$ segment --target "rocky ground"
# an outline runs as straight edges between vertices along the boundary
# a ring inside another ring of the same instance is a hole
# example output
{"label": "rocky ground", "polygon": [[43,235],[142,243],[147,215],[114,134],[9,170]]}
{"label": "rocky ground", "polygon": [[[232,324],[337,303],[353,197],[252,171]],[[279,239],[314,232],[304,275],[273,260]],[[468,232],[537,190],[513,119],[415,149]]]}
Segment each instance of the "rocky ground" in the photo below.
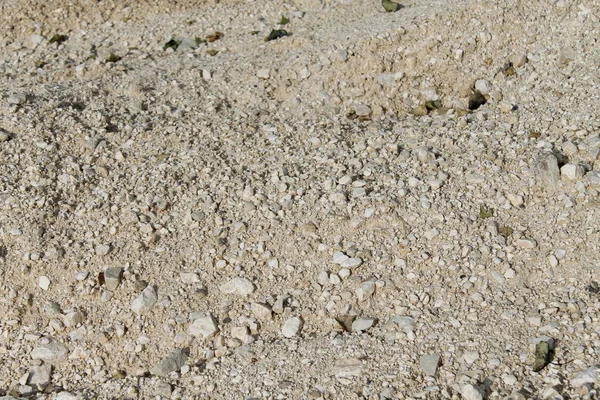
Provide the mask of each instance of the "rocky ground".
{"label": "rocky ground", "polygon": [[600,277],[600,1],[408,1],[396,12],[386,12],[379,1],[340,0],[248,1],[50,2],[20,0],[0,4],[0,399],[437,399],[595,399],[600,378]]}

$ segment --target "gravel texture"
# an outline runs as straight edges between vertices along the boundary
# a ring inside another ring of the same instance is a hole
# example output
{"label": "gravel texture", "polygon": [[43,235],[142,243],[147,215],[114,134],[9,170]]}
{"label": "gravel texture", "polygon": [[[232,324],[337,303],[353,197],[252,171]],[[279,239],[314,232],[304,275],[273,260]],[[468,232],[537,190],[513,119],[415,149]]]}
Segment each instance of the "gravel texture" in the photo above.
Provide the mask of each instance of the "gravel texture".
{"label": "gravel texture", "polygon": [[600,4],[598,0],[407,1],[395,12],[386,12],[380,1],[338,0],[267,0],[86,2],[19,0],[0,2],[0,398],[57,399],[506,399],[598,399],[600,344]]}

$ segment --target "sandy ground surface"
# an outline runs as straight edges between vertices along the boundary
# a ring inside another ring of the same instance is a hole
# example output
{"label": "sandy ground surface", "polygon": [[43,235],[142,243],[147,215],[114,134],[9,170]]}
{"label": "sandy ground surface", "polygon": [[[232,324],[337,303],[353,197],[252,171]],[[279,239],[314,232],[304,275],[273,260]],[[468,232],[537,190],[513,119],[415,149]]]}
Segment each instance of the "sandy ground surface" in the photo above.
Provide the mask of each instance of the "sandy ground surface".
{"label": "sandy ground surface", "polygon": [[[600,201],[600,3],[596,1],[407,1],[399,11],[387,14],[379,2],[354,0],[240,1],[23,1],[0,2],[0,398],[56,399],[513,399],[597,399],[600,346]],[[275,40],[265,41],[273,29],[286,30]]]}

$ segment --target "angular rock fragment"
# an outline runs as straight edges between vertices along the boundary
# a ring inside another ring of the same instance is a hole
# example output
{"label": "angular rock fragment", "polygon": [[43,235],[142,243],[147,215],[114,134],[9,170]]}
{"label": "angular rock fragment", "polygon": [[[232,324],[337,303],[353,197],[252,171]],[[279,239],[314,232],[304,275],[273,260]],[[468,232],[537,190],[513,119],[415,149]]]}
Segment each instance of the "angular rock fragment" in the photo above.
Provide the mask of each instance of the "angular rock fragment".
{"label": "angular rock fragment", "polygon": [[188,334],[195,336],[199,336],[205,339],[212,336],[219,331],[216,321],[212,315],[208,315],[197,319],[192,323],[188,329]]}
{"label": "angular rock fragment", "polygon": [[55,364],[65,360],[69,352],[66,346],[56,340],[56,339],[46,337],[41,339],[36,345],[31,353],[31,357],[34,359],[39,359],[47,363],[51,364]]}
{"label": "angular rock fragment", "polygon": [[441,359],[439,355],[432,354],[428,355],[424,355],[420,357],[420,365],[423,370],[427,375],[434,376],[436,373]]}
{"label": "angular rock fragment", "polygon": [[289,338],[296,336],[301,330],[303,326],[303,319],[300,317],[294,317],[287,320],[282,327],[281,333],[284,337]]}
{"label": "angular rock fragment", "polygon": [[165,376],[174,371],[179,371],[186,362],[189,355],[189,348],[182,349],[178,349],[174,351],[166,357],[161,360],[156,366],[152,368],[150,372],[155,375],[160,376]]}
{"label": "angular rock fragment", "polygon": [[156,303],[158,298],[157,293],[155,289],[152,285],[148,285],[142,292],[142,293],[131,302],[131,310],[135,312],[136,314],[141,315],[150,311]]}
{"label": "angular rock fragment", "polygon": [[234,294],[242,296],[246,296],[253,293],[255,289],[254,284],[249,280],[245,278],[234,278],[220,286],[220,292],[227,294]]}
{"label": "angular rock fragment", "polygon": [[104,281],[107,289],[112,291],[116,290],[119,285],[121,281],[122,272],[121,268],[116,267],[114,268],[109,268],[105,270],[104,275]]}

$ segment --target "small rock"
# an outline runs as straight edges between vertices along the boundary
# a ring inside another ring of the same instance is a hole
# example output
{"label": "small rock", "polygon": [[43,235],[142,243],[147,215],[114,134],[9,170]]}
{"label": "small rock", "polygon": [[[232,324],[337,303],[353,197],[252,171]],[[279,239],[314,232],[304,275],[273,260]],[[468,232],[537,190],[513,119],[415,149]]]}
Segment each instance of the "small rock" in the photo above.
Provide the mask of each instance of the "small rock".
{"label": "small rock", "polygon": [[576,374],[570,381],[571,385],[576,388],[578,388],[587,384],[593,384],[597,383],[599,378],[598,373],[599,369],[597,366],[593,366]]}
{"label": "small rock", "polygon": [[83,323],[85,319],[84,315],[80,312],[78,311],[74,311],[76,312],[71,312],[65,315],[63,319],[63,322],[65,326],[70,327],[75,327],[78,325]]}
{"label": "small rock", "polygon": [[462,357],[465,362],[470,365],[471,364],[472,364],[477,360],[479,359],[479,353],[476,351],[465,351]]}
{"label": "small rock", "polygon": [[27,384],[35,387],[39,386],[43,388],[50,384],[51,380],[51,372],[52,368],[51,365],[43,365],[39,366],[33,367],[28,377]]}
{"label": "small rock", "polygon": [[371,108],[366,105],[359,103],[355,104],[354,104],[353,108],[356,115],[360,117],[361,116],[368,116],[372,113]]}
{"label": "small rock", "polygon": [[558,166],[558,162],[557,158],[552,154],[547,155],[542,164],[549,182],[555,188],[560,179],[560,171]]}
{"label": "small rock", "polygon": [[41,43],[45,40],[45,37],[41,35],[37,34],[32,34],[30,37],[30,42],[35,46],[39,45]]}
{"label": "small rock", "polygon": [[561,176],[569,180],[576,180],[584,176],[585,172],[585,170],[582,166],[575,164],[569,163],[560,168]]}
{"label": "small rock", "polygon": [[254,284],[249,280],[245,278],[235,278],[220,286],[220,292],[227,294],[234,294],[242,296],[246,296],[253,293],[255,289]]}
{"label": "small rock", "polygon": [[11,137],[9,133],[1,129],[0,130],[0,143],[8,141]]}
{"label": "small rock", "polygon": [[408,334],[414,331],[415,323],[414,318],[406,316],[393,316],[386,324],[386,326],[396,326],[402,331]]}
{"label": "small rock", "polygon": [[261,303],[252,303],[251,308],[251,310],[254,316],[261,320],[268,320],[272,318],[272,313],[271,309],[268,305]]}
{"label": "small rock", "polygon": [[435,375],[440,364],[441,357],[438,355],[425,355],[420,357],[420,365],[424,372],[428,375],[433,376]]}
{"label": "small rock", "polygon": [[358,289],[356,289],[356,295],[360,303],[368,299],[374,294],[375,290],[375,283],[372,281],[364,281]]}
{"label": "small rock", "polygon": [[116,267],[114,268],[109,268],[105,270],[104,275],[105,284],[107,289],[112,291],[116,290],[119,285],[121,281],[122,272],[121,268]]}
{"label": "small rock", "polygon": [[303,319],[300,317],[294,317],[287,320],[284,324],[281,330],[282,335],[287,338],[290,338],[295,336],[299,333],[302,328],[303,324]]}
{"label": "small rock", "polygon": [[537,242],[535,240],[527,238],[522,238],[524,239],[518,239],[515,241],[515,245],[520,248],[525,249],[532,249],[536,247],[537,246]]}
{"label": "small rock", "polygon": [[480,79],[475,82],[475,89],[476,89],[482,93],[485,94],[490,92],[491,90],[489,82],[486,80]]}
{"label": "small rock", "polygon": [[360,266],[362,263],[362,259],[358,258],[351,258],[342,252],[338,252],[340,251],[334,253],[332,262],[341,266],[341,267],[348,268],[352,268]]}
{"label": "small rock", "polygon": [[204,339],[208,338],[215,334],[219,331],[216,321],[212,315],[209,315],[204,317],[196,319],[190,326],[188,329],[188,333],[193,336],[200,336]]}
{"label": "small rock", "polygon": [[374,318],[363,317],[357,319],[353,321],[352,326],[352,331],[356,332],[360,332],[365,331],[369,329],[375,324],[377,320]]}
{"label": "small rock", "polygon": [[77,395],[70,392],[64,391],[60,392],[56,395],[56,400],[77,400],[78,398],[78,396]]}
{"label": "small rock", "polygon": [[483,400],[483,397],[481,393],[474,385],[470,384],[466,384],[461,387],[461,388],[460,392],[464,400]]}
{"label": "small rock", "polygon": [[31,357],[34,359],[39,359],[47,363],[51,364],[55,364],[63,360],[67,357],[68,353],[68,349],[61,343],[54,339],[50,338],[42,338],[39,342],[34,348],[31,353]]}
{"label": "small rock", "polygon": [[131,310],[140,315],[149,312],[153,307],[156,303],[158,299],[157,293],[155,289],[152,285],[148,285],[142,292],[142,293],[131,302]]}
{"label": "small rock", "polygon": [[256,76],[261,79],[269,79],[270,77],[270,72],[271,72],[269,68],[262,68],[257,71]]}
{"label": "small rock", "polygon": [[359,377],[362,373],[362,363],[359,359],[355,358],[343,358],[336,361],[332,369],[332,374],[337,378],[346,378]]}
{"label": "small rock", "polygon": [[189,351],[188,347],[183,349],[178,349],[174,351],[166,357],[159,362],[155,367],[151,369],[151,373],[158,376],[165,376],[174,371],[179,371],[186,362],[189,355]]}
{"label": "small rock", "polygon": [[[586,177],[591,185],[598,186],[600,186],[600,172],[596,171],[591,171],[586,174]],[[1,138],[0,140],[1,142]]]}
{"label": "small rock", "polygon": [[181,279],[183,283],[190,284],[201,282],[198,274],[197,273],[187,272],[183,272],[181,273],[180,274],[180,279]]}
{"label": "small rock", "polygon": [[51,283],[50,279],[46,276],[40,276],[39,279],[39,287],[43,290],[48,290]]}
{"label": "small rock", "polygon": [[22,93],[15,93],[17,94],[10,95],[7,100],[9,104],[15,105],[19,105],[23,104],[27,101],[27,97],[26,94]]}
{"label": "small rock", "polygon": [[103,256],[107,255],[110,251],[111,249],[110,245],[106,244],[100,244],[95,247],[95,251],[98,256]]}

